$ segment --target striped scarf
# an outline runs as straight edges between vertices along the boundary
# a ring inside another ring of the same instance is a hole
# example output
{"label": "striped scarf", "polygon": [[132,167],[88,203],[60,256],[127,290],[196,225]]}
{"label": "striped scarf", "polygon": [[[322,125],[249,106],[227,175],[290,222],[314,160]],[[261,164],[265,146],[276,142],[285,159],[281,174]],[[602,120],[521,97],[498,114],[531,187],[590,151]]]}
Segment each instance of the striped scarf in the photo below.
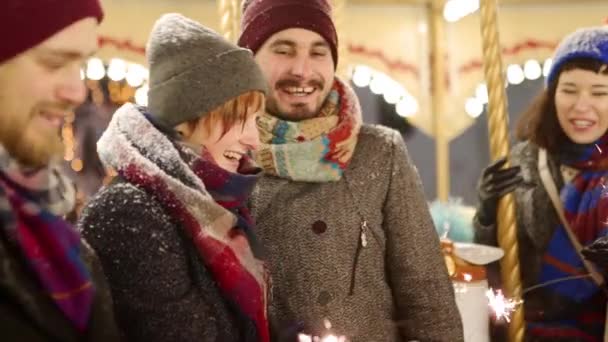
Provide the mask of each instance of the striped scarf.
{"label": "striped scarf", "polygon": [[[121,177],[154,196],[180,224],[187,235],[191,238],[202,261],[210,271],[224,298],[255,325],[258,341],[269,342],[269,333],[267,317],[267,272],[264,264],[258,257],[255,242],[251,240],[251,221],[245,208],[246,200],[258,175],[241,175],[231,174],[211,162],[209,154],[194,152],[180,144],[175,144],[149,121],[139,108],[127,103],[118,109],[98,143],[98,152],[103,163],[117,171]],[[255,169],[242,167],[239,171],[255,173]]]}
{"label": "striped scarf", "polygon": [[[608,136],[604,136],[593,144],[564,147],[567,152],[562,154],[561,163],[580,170],[576,177],[562,188],[560,194],[566,219],[582,246],[586,246],[600,237],[608,235],[608,199],[605,187],[608,170]],[[590,278],[585,278],[554,283],[544,290],[571,304],[571,312],[567,312],[558,320],[530,323],[529,330],[532,335],[551,338],[559,336],[577,338],[583,341],[601,341],[603,337],[606,311],[606,298],[603,292]],[[574,276],[584,275],[588,273],[574,246],[571,242],[563,225],[559,224],[549,244],[543,260],[539,282],[543,283]]]}
{"label": "striped scarf", "polygon": [[78,331],[84,332],[87,328],[95,291],[90,275],[80,255],[80,235],[72,226],[60,217],[73,208],[75,197],[75,193],[71,183],[54,168],[48,168],[37,170],[26,170],[10,157],[5,149],[0,144],[0,228],[10,243],[14,244],[39,282],[43,289]]}
{"label": "striped scarf", "polygon": [[256,158],[266,173],[291,180],[307,182],[323,182],[340,180],[344,171],[348,166],[354,152],[362,120],[361,111],[355,92],[347,85],[337,78],[317,117],[297,122],[282,120],[267,113],[261,116],[258,123],[262,145],[258,151]]}

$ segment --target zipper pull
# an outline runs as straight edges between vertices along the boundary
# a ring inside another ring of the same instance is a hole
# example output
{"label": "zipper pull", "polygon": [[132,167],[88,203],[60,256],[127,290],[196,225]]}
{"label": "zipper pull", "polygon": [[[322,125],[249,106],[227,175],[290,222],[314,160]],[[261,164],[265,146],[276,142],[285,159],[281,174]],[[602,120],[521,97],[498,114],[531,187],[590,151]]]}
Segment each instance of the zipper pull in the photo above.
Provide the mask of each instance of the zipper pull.
{"label": "zipper pull", "polygon": [[368,227],[367,228],[367,223],[365,220],[362,222],[361,229],[361,243],[362,247],[367,247],[368,242],[367,241],[366,231]]}

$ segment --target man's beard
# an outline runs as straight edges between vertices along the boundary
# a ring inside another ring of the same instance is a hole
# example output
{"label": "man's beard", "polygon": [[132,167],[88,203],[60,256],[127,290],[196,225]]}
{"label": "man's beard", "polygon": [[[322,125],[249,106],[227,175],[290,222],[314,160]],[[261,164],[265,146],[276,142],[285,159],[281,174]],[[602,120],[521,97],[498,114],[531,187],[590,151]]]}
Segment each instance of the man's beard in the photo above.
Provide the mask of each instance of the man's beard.
{"label": "man's beard", "polygon": [[314,108],[310,109],[307,105],[303,104],[295,106],[290,106],[290,108],[282,110],[274,97],[268,95],[267,99],[266,106],[268,113],[283,120],[288,121],[299,121],[312,118],[317,116],[322,104],[317,106],[319,108]]}
{"label": "man's beard", "polygon": [[[320,94],[319,97],[323,99],[318,103],[311,106],[303,103],[299,104],[289,105],[288,108],[281,108],[280,104],[274,96],[273,96],[271,91],[267,97],[266,106],[266,110],[272,115],[286,121],[300,121],[316,117],[321,109],[329,93],[327,94]],[[325,84],[324,80],[320,79],[314,79],[309,81],[304,84],[299,80],[286,78],[276,82],[275,87],[277,92],[286,87],[314,87],[316,92],[322,92]]]}
{"label": "man's beard", "polygon": [[63,144],[58,131],[50,129],[42,129],[33,124],[34,115],[13,117],[4,113],[0,115],[0,142],[12,158],[16,159],[20,164],[27,167],[38,168],[44,167],[50,163],[52,159],[61,156],[64,150]]}

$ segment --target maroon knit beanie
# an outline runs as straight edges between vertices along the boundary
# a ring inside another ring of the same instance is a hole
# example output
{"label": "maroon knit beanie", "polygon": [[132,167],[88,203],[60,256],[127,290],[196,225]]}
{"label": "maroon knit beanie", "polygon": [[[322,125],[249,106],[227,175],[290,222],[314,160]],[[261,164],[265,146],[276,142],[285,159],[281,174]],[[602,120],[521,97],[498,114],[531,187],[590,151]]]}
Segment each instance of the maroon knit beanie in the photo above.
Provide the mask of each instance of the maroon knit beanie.
{"label": "maroon knit beanie", "polygon": [[89,17],[97,18],[99,23],[103,20],[103,12],[99,0],[0,0],[0,33],[2,44],[0,44],[0,63],[5,61],[37,45],[73,23],[79,20]]}
{"label": "maroon knit beanie", "polygon": [[326,0],[245,0],[243,4],[243,13],[241,25],[242,33],[238,42],[240,46],[251,49],[255,54],[269,37],[278,32],[290,28],[302,28],[316,32],[326,40],[330,47],[335,67],[338,61],[337,48],[338,40],[336,31],[331,16],[331,7]]}

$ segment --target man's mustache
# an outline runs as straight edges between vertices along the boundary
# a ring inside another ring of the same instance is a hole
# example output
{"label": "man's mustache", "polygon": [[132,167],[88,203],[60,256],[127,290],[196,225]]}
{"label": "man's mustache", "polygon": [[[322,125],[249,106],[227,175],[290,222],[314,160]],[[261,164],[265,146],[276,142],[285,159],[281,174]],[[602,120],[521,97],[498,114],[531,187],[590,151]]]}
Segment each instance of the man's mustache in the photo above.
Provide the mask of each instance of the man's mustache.
{"label": "man's mustache", "polygon": [[278,81],[277,81],[275,85],[276,88],[293,87],[297,87],[301,88],[308,87],[314,87],[318,89],[323,89],[324,87],[324,81],[319,79],[313,79],[306,82],[301,81],[303,80],[295,79],[283,79]]}

